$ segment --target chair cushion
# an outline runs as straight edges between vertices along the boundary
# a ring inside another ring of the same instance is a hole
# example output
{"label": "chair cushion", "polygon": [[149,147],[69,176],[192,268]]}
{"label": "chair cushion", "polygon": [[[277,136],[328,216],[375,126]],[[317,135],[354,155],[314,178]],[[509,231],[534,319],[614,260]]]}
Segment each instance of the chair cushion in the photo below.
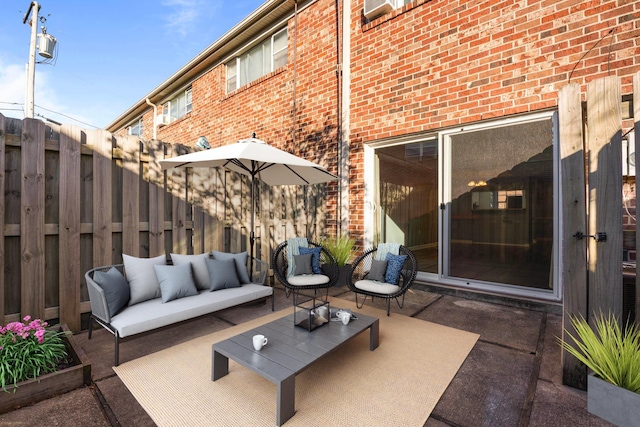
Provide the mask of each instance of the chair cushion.
{"label": "chair cushion", "polygon": [[294,276],[300,275],[304,275],[313,274],[312,265],[311,267],[313,254],[306,254],[304,255],[294,255],[295,263],[295,267]]}
{"label": "chair cushion", "polygon": [[247,268],[247,264],[248,254],[247,252],[235,253],[237,254],[215,251],[215,249],[212,253],[214,260],[226,260],[233,259],[235,262],[237,276],[241,284],[246,284],[251,283],[248,272]]}
{"label": "chair cushion", "polygon": [[162,255],[152,258],[139,258],[124,254],[122,254],[125,267],[126,276],[130,287],[130,298],[128,304],[130,306],[150,299],[159,298],[161,295],[160,286],[154,269],[154,265],[166,265],[166,256]]}
{"label": "chair cushion", "polygon": [[287,240],[287,247],[286,251],[287,255],[287,276],[293,276],[295,269],[295,264],[294,255],[300,255],[299,248],[302,247],[308,247],[308,242],[306,238],[302,237],[295,237]]}
{"label": "chair cushion", "polygon": [[320,247],[300,247],[298,252],[302,255],[308,254],[312,254],[312,258],[311,267],[314,274],[323,274],[320,265],[320,255],[322,248]]}
{"label": "chair cushion", "polygon": [[209,253],[206,253],[194,255],[187,255],[171,253],[171,258],[174,266],[189,264],[190,262],[193,273],[195,283],[198,290],[206,290],[210,288],[209,272],[205,260],[209,258]]}
{"label": "chair cushion", "polygon": [[387,268],[388,261],[384,260],[384,261],[373,259],[371,268],[367,276],[367,279],[381,282],[385,282],[385,275]]}
{"label": "chair cushion", "polygon": [[93,280],[103,289],[105,296],[109,313],[110,316],[114,316],[121,308],[127,305],[130,297],[130,287],[123,275],[117,268],[113,267],[106,272],[96,271],[93,276]]}
{"label": "chair cushion", "polygon": [[175,266],[165,265],[154,265],[156,275],[160,284],[162,303],[166,303],[179,298],[197,295],[198,293],[193,277],[191,263]]}
{"label": "chair cushion", "polygon": [[297,286],[305,286],[320,285],[328,283],[331,279],[327,276],[323,275],[312,274],[310,275],[291,276],[287,278],[288,285]]}
{"label": "chair cushion", "polygon": [[389,252],[386,256],[387,263],[387,267],[385,275],[385,282],[395,285],[398,283],[399,278],[402,267],[408,255],[394,255]]}
{"label": "chair cushion", "polygon": [[208,268],[210,279],[210,290],[213,291],[229,288],[240,287],[241,284],[237,274],[236,263],[234,259],[221,260],[207,259],[206,262]]}
{"label": "chair cushion", "polygon": [[377,281],[369,280],[360,280],[353,285],[358,289],[365,291],[376,293],[384,295],[388,295],[393,294],[399,291],[400,287],[399,286],[387,283],[382,283]]}

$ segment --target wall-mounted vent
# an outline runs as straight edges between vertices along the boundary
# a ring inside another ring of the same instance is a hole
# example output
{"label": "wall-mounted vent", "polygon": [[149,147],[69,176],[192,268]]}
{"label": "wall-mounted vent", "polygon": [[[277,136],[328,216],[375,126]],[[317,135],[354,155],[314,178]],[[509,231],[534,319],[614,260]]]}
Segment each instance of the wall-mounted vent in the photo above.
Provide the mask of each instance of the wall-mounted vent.
{"label": "wall-mounted vent", "polygon": [[394,9],[394,0],[364,0],[364,15],[367,19],[371,20],[375,18],[391,11]]}

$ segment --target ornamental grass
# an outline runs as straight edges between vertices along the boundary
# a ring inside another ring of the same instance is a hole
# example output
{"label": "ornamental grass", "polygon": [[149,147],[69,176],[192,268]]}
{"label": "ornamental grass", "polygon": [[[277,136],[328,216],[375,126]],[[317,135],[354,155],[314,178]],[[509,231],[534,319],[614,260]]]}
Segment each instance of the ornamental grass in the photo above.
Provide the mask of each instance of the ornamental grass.
{"label": "ornamental grass", "polygon": [[561,346],[583,363],[599,377],[603,380],[636,393],[640,393],[640,332],[636,324],[629,322],[626,327],[622,328],[614,315],[605,316],[601,314],[594,317],[594,325],[593,329],[583,317],[570,316],[571,322],[576,332],[577,337],[565,330],[566,335],[571,339],[572,343],[560,339]]}

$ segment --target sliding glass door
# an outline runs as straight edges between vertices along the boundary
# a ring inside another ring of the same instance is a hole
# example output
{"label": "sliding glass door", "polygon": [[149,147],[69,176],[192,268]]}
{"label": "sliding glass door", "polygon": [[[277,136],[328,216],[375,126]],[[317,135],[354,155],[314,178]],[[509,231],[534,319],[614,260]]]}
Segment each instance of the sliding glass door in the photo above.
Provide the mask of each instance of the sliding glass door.
{"label": "sliding glass door", "polygon": [[490,290],[502,289],[509,293],[546,294],[546,298],[553,298],[554,213],[557,209],[554,204],[554,122],[552,113],[444,131],[419,141],[376,148],[378,186],[376,190],[377,218],[377,241],[397,242],[406,245],[416,254],[420,271],[426,280]]}

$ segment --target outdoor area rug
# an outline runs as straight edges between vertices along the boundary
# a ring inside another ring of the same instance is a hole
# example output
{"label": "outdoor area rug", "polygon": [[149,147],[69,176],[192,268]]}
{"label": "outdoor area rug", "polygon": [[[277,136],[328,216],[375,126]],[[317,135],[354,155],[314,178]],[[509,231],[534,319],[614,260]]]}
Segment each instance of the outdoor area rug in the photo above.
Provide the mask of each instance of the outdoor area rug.
{"label": "outdoor area rug", "polygon": [[[284,425],[295,426],[422,426],[478,339],[479,335],[392,313],[388,318],[385,311],[365,306],[357,311],[354,303],[331,297],[330,306],[349,309],[380,318],[380,346],[374,351],[369,351],[369,334],[367,330],[296,376],[295,415]],[[215,382],[211,381],[212,344],[291,313],[291,307],[114,367],[115,372],[158,426],[275,426],[276,414],[276,385],[229,359],[229,374]]]}

